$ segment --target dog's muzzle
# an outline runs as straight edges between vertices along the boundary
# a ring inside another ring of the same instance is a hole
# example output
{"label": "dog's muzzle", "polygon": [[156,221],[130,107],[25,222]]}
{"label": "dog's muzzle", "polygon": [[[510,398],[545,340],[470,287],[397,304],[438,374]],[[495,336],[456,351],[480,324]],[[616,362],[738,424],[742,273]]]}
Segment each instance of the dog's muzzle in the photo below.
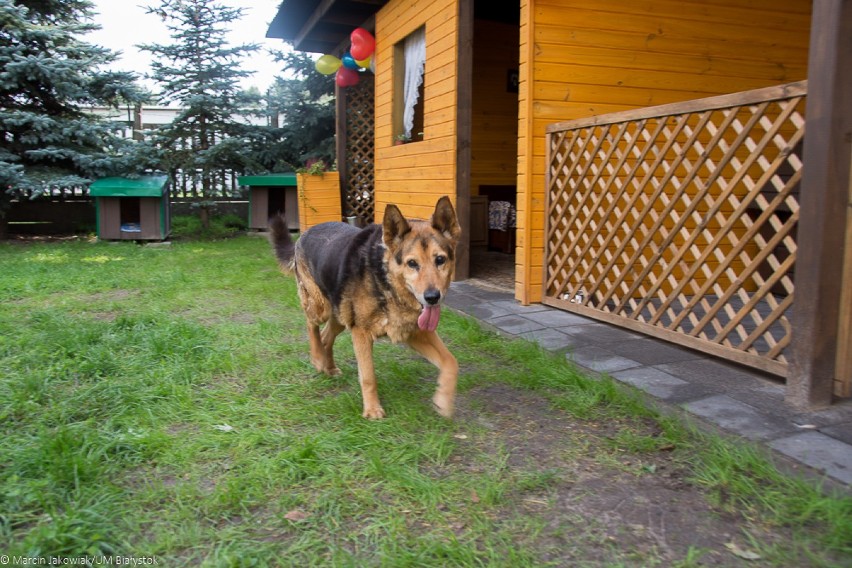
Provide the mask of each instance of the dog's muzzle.
{"label": "dog's muzzle", "polygon": [[424,293],[423,297],[427,305],[424,305],[418,320],[418,326],[421,330],[428,331],[435,331],[438,325],[440,317],[440,307],[439,303],[441,298],[441,292],[436,289],[429,289]]}

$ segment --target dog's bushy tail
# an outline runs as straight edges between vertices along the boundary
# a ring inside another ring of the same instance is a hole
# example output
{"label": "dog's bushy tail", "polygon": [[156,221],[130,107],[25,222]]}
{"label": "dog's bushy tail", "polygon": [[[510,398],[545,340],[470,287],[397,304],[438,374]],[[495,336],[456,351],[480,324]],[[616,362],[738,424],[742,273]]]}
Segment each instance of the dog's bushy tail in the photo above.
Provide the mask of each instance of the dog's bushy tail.
{"label": "dog's bushy tail", "polygon": [[270,242],[273,248],[275,255],[283,269],[290,269],[291,267],[295,252],[295,246],[290,236],[289,229],[285,218],[283,214],[279,214],[272,218],[269,223],[270,233]]}

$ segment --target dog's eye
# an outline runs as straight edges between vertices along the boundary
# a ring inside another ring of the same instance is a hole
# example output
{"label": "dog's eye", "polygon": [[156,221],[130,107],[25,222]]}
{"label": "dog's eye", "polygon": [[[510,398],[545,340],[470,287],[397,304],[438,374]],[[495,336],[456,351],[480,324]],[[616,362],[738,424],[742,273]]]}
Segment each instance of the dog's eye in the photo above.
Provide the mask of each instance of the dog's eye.
{"label": "dog's eye", "polygon": [[416,270],[420,268],[419,267],[418,263],[413,259],[411,259],[407,261],[407,266],[412,269]]}
{"label": "dog's eye", "polygon": [[445,264],[447,260],[446,256],[440,255],[439,255],[435,258],[435,262],[436,266],[441,266]]}

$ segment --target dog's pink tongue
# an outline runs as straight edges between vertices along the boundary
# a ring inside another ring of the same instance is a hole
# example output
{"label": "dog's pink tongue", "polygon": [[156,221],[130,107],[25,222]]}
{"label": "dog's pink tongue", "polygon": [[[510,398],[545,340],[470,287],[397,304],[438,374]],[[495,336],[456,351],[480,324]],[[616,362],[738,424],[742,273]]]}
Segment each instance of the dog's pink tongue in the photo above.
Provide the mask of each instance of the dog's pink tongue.
{"label": "dog's pink tongue", "polygon": [[440,306],[424,306],[422,311],[418,319],[418,325],[421,330],[430,331],[435,331],[438,325],[440,316]]}

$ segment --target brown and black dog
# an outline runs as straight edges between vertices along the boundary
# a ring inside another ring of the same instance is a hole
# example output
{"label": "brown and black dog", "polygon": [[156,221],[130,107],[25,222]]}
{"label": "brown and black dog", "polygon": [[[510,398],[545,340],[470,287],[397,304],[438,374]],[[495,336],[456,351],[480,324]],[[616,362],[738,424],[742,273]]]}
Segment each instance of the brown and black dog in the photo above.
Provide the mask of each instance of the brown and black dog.
{"label": "brown and black dog", "polygon": [[374,339],[387,335],[393,342],[405,342],[439,368],[438,387],[432,400],[438,412],[445,417],[452,417],[458,371],[457,361],[435,332],[440,316],[440,306],[454,275],[456,247],[461,230],[449,197],[443,196],[437,203],[431,220],[407,220],[395,205],[387,205],[382,225],[371,225],[362,229],[340,222],[323,223],[309,229],[293,244],[282,215],[270,222],[272,244],[282,269],[295,272],[301,304],[307,320],[311,361],[318,371],[331,375],[340,374],[333,357],[333,345],[336,337],[345,329],[351,330],[363,400],[363,417],[380,420],[385,414],[378,397],[372,352]]}

